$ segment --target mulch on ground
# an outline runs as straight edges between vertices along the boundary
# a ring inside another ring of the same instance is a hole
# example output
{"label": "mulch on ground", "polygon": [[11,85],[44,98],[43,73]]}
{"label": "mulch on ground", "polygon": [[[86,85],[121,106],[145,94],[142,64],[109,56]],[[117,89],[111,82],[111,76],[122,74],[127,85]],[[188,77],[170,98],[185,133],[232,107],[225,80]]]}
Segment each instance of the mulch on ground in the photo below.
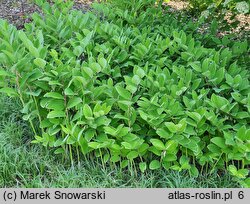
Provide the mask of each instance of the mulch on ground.
{"label": "mulch on ground", "polygon": [[26,23],[30,21],[28,17],[31,14],[37,11],[39,11],[39,9],[36,5],[32,3],[28,0],[0,0],[0,18],[6,19],[7,20],[11,23],[17,26],[17,28],[22,28],[24,23]]}
{"label": "mulch on ground", "polygon": [[[24,23],[26,23],[30,22],[30,18],[33,13],[36,12],[41,12],[39,8],[33,3],[32,4],[32,0],[0,0],[0,18],[5,19],[12,24],[13,24],[19,29],[23,28]],[[91,0],[75,0],[75,3],[72,9],[85,10],[89,9],[91,2]]]}

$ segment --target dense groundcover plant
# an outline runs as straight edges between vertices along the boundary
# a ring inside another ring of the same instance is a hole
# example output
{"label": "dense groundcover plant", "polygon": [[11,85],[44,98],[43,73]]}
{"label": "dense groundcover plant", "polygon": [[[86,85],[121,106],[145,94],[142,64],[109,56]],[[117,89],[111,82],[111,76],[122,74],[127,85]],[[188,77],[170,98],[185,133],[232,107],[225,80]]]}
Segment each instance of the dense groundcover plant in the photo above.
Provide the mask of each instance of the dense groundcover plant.
{"label": "dense groundcover plant", "polygon": [[143,172],[148,169],[153,170],[160,168],[173,169],[178,171],[187,170],[195,177],[200,173],[227,170],[244,186],[249,186],[250,140],[249,118],[250,102],[249,71],[247,65],[249,46],[247,42],[236,42],[229,48],[205,48],[200,41],[193,38],[196,27],[192,22],[178,23],[177,19],[169,14],[164,13],[161,9],[141,1],[135,1],[135,5],[126,4],[121,7],[113,7],[106,4],[96,4],[91,12],[84,13],[71,9],[73,2],[55,1],[52,7],[45,1],[40,0],[36,2],[44,10],[42,15],[34,14],[32,23],[26,24],[24,30],[19,30],[5,21],[0,22],[0,92],[19,97],[23,106],[23,119],[29,121],[35,136],[33,142],[55,149],[55,153],[70,158],[71,162],[75,160],[98,158],[104,167],[110,165],[129,169],[132,173],[139,169]]}

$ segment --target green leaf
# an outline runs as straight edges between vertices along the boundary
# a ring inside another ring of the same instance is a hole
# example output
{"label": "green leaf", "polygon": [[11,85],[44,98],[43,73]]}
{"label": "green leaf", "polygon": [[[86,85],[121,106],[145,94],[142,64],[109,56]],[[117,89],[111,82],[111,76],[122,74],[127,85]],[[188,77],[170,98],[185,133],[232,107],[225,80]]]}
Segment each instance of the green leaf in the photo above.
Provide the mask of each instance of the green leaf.
{"label": "green leaf", "polygon": [[224,133],[225,143],[227,145],[233,145],[231,146],[235,145],[235,143],[233,135],[229,132],[222,132]]}
{"label": "green leaf", "polygon": [[102,57],[99,59],[98,58],[98,62],[102,67],[104,70],[106,68],[108,64],[106,59]]}
{"label": "green leaf", "polygon": [[123,160],[121,163],[121,167],[122,169],[128,166],[129,162],[129,160]]}
{"label": "green leaf", "polygon": [[163,160],[168,162],[172,161],[176,161],[177,160],[177,156],[174,154],[168,154],[170,153],[166,154],[164,158],[163,159]]}
{"label": "green leaf", "polygon": [[27,91],[25,94],[33,96],[37,96],[36,97],[40,95],[42,91],[43,90],[39,89],[35,91]]}
{"label": "green leaf", "polygon": [[110,126],[111,127],[104,127],[104,130],[106,134],[109,134],[113,136],[116,136],[117,132],[116,129]]}
{"label": "green leaf", "polygon": [[103,159],[104,163],[107,163],[110,157],[110,155],[108,153],[104,155]]}
{"label": "green leaf", "polygon": [[9,72],[4,70],[5,69],[0,69],[0,76],[13,76],[13,74]]}
{"label": "green leaf", "polygon": [[90,78],[93,78],[94,74],[93,70],[92,69],[88,67],[84,67],[83,70]]}
{"label": "green leaf", "polygon": [[246,178],[248,175],[249,174],[249,170],[247,169],[239,169],[237,173],[237,177],[240,178]]}
{"label": "green leaf", "polygon": [[186,112],[187,115],[195,121],[197,122],[195,123],[199,123],[201,121],[202,117],[199,113],[195,112]]}
{"label": "green leaf", "polygon": [[79,144],[81,148],[81,152],[84,154],[87,154],[89,150],[88,143],[85,139],[85,138],[80,136],[79,138],[78,136],[78,144]]}
{"label": "green leaf", "polygon": [[115,87],[119,95],[123,98],[128,100],[131,99],[131,93],[129,91],[118,85]]}
{"label": "green leaf", "polygon": [[41,68],[44,68],[47,62],[44,60],[40,58],[37,58],[34,60],[34,64]]}
{"label": "green leaf", "polygon": [[199,172],[197,168],[193,165],[192,165],[190,169],[190,172],[192,176],[196,178],[197,177],[199,176]]}
{"label": "green leaf", "polygon": [[88,146],[94,149],[98,149],[100,147],[100,143],[96,142],[90,142],[89,141]]}
{"label": "green leaf", "polygon": [[78,144],[79,144],[81,148],[81,152],[84,154],[88,153],[89,149],[88,144],[86,140],[86,139],[81,136],[78,138]]}
{"label": "green leaf", "polygon": [[161,137],[165,139],[168,139],[172,137],[172,135],[168,133],[168,132],[161,128],[160,128],[158,129],[157,129],[156,133]]}
{"label": "green leaf", "polygon": [[59,148],[55,150],[54,153],[55,154],[64,154],[65,152],[66,151],[62,148]]}
{"label": "green leaf", "polygon": [[76,46],[73,51],[74,54],[78,57],[82,54],[84,50],[83,47],[79,46]]}
{"label": "green leaf", "polygon": [[160,162],[158,160],[154,160],[152,161],[151,161],[149,165],[149,169],[154,170],[159,169],[161,166]]}
{"label": "green leaf", "polygon": [[166,144],[165,146],[167,147],[165,148],[167,152],[168,151],[170,153],[174,152],[178,146],[178,143],[177,142],[173,140],[169,140]]}
{"label": "green leaf", "polygon": [[75,95],[77,94],[73,92],[72,89],[70,89],[69,87],[64,90],[65,95],[70,96]]}
{"label": "green leaf", "polygon": [[189,158],[187,156],[183,155],[180,157],[180,163],[179,161],[180,165],[189,164]]}
{"label": "green leaf", "polygon": [[138,75],[134,75],[132,78],[132,82],[137,85],[139,85],[141,81],[140,77]]}
{"label": "green leaf", "polygon": [[91,63],[90,66],[91,69],[93,70],[97,73],[99,73],[102,69],[102,67],[97,63]]}
{"label": "green leaf", "polygon": [[54,144],[54,147],[58,147],[64,144],[64,140],[61,138],[60,138],[56,140]]}
{"label": "green leaf", "polygon": [[86,131],[84,135],[85,139],[89,142],[94,136],[95,134],[95,130],[94,129],[90,129]]}
{"label": "green leaf", "polygon": [[223,97],[215,95],[214,93],[211,98],[212,103],[213,103],[216,108],[221,109],[222,107],[227,105],[228,104],[229,104],[228,100]]}
{"label": "green leaf", "polygon": [[199,62],[198,63],[192,62],[187,64],[192,67],[195,71],[200,72],[202,71],[201,66]]}
{"label": "green leaf", "polygon": [[124,148],[127,149],[132,149],[132,145],[130,143],[126,142],[123,142],[121,143]]}
{"label": "green leaf", "polygon": [[159,150],[165,150],[166,148],[162,141],[157,139],[151,139],[150,141],[153,145],[154,146]]}
{"label": "green leaf", "polygon": [[138,157],[138,152],[134,151],[132,151],[128,153],[127,158],[130,160],[132,160]]}
{"label": "green leaf", "polygon": [[2,88],[0,89],[0,93],[4,93],[8,95],[9,96],[18,96],[18,94],[14,89],[7,87]]}
{"label": "green leaf", "polygon": [[139,165],[139,167],[142,173],[144,173],[146,171],[147,167],[147,166],[146,162],[140,162]]}
{"label": "green leaf", "polygon": [[64,100],[59,99],[47,98],[43,98],[40,103],[41,107],[48,109],[58,110],[62,110],[61,111],[65,109],[64,104],[65,106],[64,101]]}
{"label": "green leaf", "polygon": [[215,137],[211,139],[211,142],[215,144],[219,147],[223,149],[227,148],[227,146],[225,144],[225,139],[221,137]]}
{"label": "green leaf", "polygon": [[173,122],[166,122],[164,123],[167,128],[168,128],[170,132],[174,133],[178,132],[178,130],[176,126]]}
{"label": "green leaf", "polygon": [[64,101],[64,97],[59,93],[55,92],[51,92],[47,93],[43,96],[45,97],[57,99],[63,99]]}
{"label": "green leaf", "polygon": [[83,40],[82,39],[81,46],[84,48],[88,46],[90,42],[94,31],[90,31],[92,32],[89,32]]}
{"label": "green leaf", "polygon": [[228,168],[229,172],[233,175],[235,175],[233,176],[237,175],[237,168],[233,165],[229,165]]}
{"label": "green leaf", "polygon": [[175,124],[171,122],[166,122],[164,123],[167,128],[168,128],[170,132],[175,133],[179,132],[179,133],[184,131],[186,129],[187,123],[185,118],[184,118],[177,124]]}
{"label": "green leaf", "polygon": [[70,98],[69,103],[68,101],[67,108],[69,109],[76,106],[82,102],[82,99],[79,97],[72,97],[74,98]]}
{"label": "green leaf", "polygon": [[245,141],[250,140],[250,130],[245,127],[246,126],[241,126],[238,130],[236,136],[237,139],[243,141]]}
{"label": "green leaf", "polygon": [[33,43],[29,40],[25,33],[24,33],[21,29],[18,34],[18,36],[24,44],[24,45],[34,57],[39,58],[39,53],[38,49],[34,47]]}
{"label": "green leaf", "polygon": [[133,70],[135,70],[134,73],[140,77],[141,78],[142,78],[146,75],[144,70],[142,68],[138,67],[135,69]]}
{"label": "green leaf", "polygon": [[48,113],[47,118],[55,118],[66,117],[66,116],[65,112],[61,111],[52,111]]}
{"label": "green leaf", "polygon": [[86,118],[91,118],[93,115],[92,111],[89,105],[87,104],[85,104],[83,108],[83,113]]}
{"label": "green leaf", "polygon": [[129,55],[128,54],[125,50],[121,50],[121,52],[120,52],[116,61],[119,63],[120,63],[124,61],[128,58]]}
{"label": "green leaf", "polygon": [[120,161],[121,159],[119,155],[112,155],[110,159],[110,161],[114,163]]}

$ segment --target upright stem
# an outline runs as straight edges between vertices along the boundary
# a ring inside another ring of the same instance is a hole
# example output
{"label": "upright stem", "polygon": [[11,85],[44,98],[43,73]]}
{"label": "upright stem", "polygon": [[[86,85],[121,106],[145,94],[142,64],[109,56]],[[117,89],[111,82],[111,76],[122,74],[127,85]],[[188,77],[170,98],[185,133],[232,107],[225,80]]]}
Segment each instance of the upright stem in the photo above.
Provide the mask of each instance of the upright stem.
{"label": "upright stem", "polygon": [[[34,99],[35,104],[38,114],[39,123],[41,124],[42,122],[41,116],[39,110],[36,98],[33,96],[32,95],[33,101]],[[42,133],[44,133],[44,129],[42,128],[41,127]],[[31,91],[30,87],[29,88]]]}
{"label": "upright stem", "polygon": [[71,145],[69,145],[70,157],[71,162],[71,166],[74,167],[73,157],[72,152]]}
{"label": "upright stem", "polygon": [[[19,76],[20,76],[18,72],[16,70],[16,79],[17,89],[19,96],[21,102],[23,107],[25,106],[25,105],[22,95],[20,88],[19,80]],[[34,134],[37,135],[37,133],[34,127],[33,123],[31,119],[28,119],[29,122]]]}
{"label": "upright stem", "polygon": [[77,158],[78,162],[78,166],[80,166],[80,157],[78,147],[78,145],[76,145]]}
{"label": "upright stem", "polygon": [[105,167],[102,155],[101,149],[99,147],[100,158],[101,156],[101,161],[103,168],[104,170],[105,168]]}
{"label": "upright stem", "polygon": [[223,153],[219,156],[219,158],[218,159],[213,166],[211,171],[209,172],[212,173],[213,172],[217,164],[221,158],[221,157]]}
{"label": "upright stem", "polygon": [[242,162],[242,169],[244,169],[245,164],[244,159],[243,157]]}

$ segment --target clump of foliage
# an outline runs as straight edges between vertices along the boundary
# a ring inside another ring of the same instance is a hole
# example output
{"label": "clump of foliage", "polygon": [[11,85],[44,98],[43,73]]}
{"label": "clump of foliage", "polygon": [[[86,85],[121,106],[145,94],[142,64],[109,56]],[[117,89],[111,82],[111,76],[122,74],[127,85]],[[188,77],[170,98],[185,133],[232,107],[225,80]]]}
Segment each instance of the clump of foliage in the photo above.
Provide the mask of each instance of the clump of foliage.
{"label": "clump of foliage", "polygon": [[249,13],[249,2],[241,0],[201,0],[188,0],[190,8],[195,11],[199,11],[200,12],[209,9],[215,9],[219,10],[226,9],[236,13],[246,14]]}
{"label": "clump of foliage", "polygon": [[221,36],[220,38],[224,37],[223,40],[217,38],[214,40],[214,44],[221,45],[229,44],[231,40],[240,39],[249,39],[249,31],[243,26],[249,24],[246,20],[242,20],[242,17],[246,19],[249,14],[250,9],[249,8],[249,2],[240,0],[212,0],[214,1],[208,0],[188,0],[188,8],[187,13],[189,13],[196,18],[203,18],[205,23],[204,28],[207,31],[211,31],[208,34],[208,41],[211,37],[210,33],[214,36],[211,38],[215,38],[215,32]]}
{"label": "clump of foliage", "polygon": [[154,6],[138,6],[138,10],[128,11],[129,4],[124,3],[123,8],[99,4],[95,4],[93,12],[82,13],[81,11],[71,10],[72,2],[57,1],[51,6],[46,2],[40,0],[36,2],[43,8],[43,15],[33,14],[33,22],[25,25],[25,30],[18,30],[4,21],[0,20],[0,62],[1,92],[18,97],[22,103],[23,120],[28,120],[35,134],[34,143],[40,143],[47,147],[55,148],[55,153],[71,159],[72,163],[76,159],[81,160],[83,155],[86,160],[94,158],[100,159],[103,167],[119,165],[121,169],[128,168],[132,173],[139,168],[143,172],[160,168],[170,169],[179,171],[186,170],[194,176],[204,172],[213,172],[226,169],[244,186],[249,186],[250,142],[249,115],[250,109],[250,98],[249,71],[247,66],[249,47],[247,41],[235,42],[228,48],[205,48],[202,43],[194,38],[197,26],[191,22],[180,23],[176,18]]}

